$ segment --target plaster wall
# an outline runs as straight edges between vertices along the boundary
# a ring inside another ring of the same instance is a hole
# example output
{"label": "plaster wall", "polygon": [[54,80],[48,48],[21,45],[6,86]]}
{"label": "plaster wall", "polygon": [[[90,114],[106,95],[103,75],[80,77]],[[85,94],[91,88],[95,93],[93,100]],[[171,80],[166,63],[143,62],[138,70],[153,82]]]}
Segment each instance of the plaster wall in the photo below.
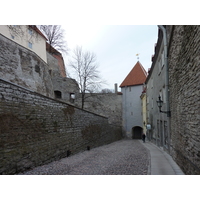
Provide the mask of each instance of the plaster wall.
{"label": "plaster wall", "polygon": [[143,127],[142,118],[142,110],[141,101],[140,97],[143,90],[143,85],[140,85],[136,86],[131,86],[123,87],[121,88],[122,96],[122,110],[123,128],[124,130],[127,138],[131,138],[132,136],[132,128],[136,126]]}
{"label": "plaster wall", "polygon": [[[11,29],[10,31],[7,25],[0,25],[0,34],[4,35],[4,36],[22,46],[34,52],[45,62],[47,62],[46,53],[46,40],[40,35],[33,30],[34,34],[32,35],[29,34],[29,29],[27,25],[20,25],[21,30],[21,34],[15,35],[17,34],[12,33]],[[29,47],[29,42],[33,43],[32,44],[32,48]]]}
{"label": "plaster wall", "polygon": [[162,111],[166,111],[167,110],[166,105],[166,92],[167,92],[165,88],[166,80],[166,67],[164,64],[164,49],[162,37],[161,37],[157,43],[156,51],[154,56],[154,60],[152,64],[151,70],[146,81],[147,89],[146,96],[147,94],[147,123],[151,125],[151,129],[148,133],[151,140],[153,142],[158,146],[161,146],[166,148],[167,150],[169,147],[168,141],[169,133],[169,120],[166,114],[160,112],[157,103],[159,95],[161,96],[161,100],[163,101]]}

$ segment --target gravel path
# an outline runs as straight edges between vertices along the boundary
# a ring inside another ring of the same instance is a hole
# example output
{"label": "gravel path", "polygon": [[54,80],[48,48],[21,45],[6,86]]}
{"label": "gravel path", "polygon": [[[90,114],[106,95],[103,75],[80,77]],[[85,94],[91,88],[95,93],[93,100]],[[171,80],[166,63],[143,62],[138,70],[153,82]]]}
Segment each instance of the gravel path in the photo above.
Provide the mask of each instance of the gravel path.
{"label": "gravel path", "polygon": [[150,156],[148,151],[139,140],[121,140],[116,142],[96,148],[92,149],[89,151],[82,152],[60,160],[49,163],[49,164],[34,168],[35,169],[19,174],[32,175],[147,175]]}

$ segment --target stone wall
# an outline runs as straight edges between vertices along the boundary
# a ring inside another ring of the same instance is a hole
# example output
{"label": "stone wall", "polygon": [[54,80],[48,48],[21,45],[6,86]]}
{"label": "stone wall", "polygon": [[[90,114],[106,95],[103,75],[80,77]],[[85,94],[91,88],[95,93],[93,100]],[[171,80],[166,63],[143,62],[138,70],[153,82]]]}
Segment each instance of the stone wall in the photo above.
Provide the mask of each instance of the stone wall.
{"label": "stone wall", "polygon": [[182,169],[186,174],[200,174],[200,26],[174,26],[170,43],[168,60],[169,64],[169,73],[170,95],[171,119],[171,137],[172,155],[175,160]]}
{"label": "stone wall", "polygon": [[44,62],[39,56],[29,49],[27,49],[24,47],[7,38],[0,34],[0,78],[32,90],[39,93],[52,98],[56,98],[55,97],[54,91],[60,91],[62,94],[62,100],[68,102],[70,101],[70,94],[74,93],[75,95],[79,93],[79,89],[78,85],[74,79],[63,77],[60,70],[59,61],[49,53],[47,51],[47,63]]}
{"label": "stone wall", "polygon": [[37,92],[45,95],[49,97],[54,97],[53,87],[49,71],[48,65],[36,54],[32,51],[22,46],[7,38],[0,34],[0,78],[4,78],[6,80],[22,86]]}
{"label": "stone wall", "polygon": [[74,79],[65,77],[64,78],[60,69],[60,67],[58,61],[54,56],[47,52],[47,60],[51,78],[53,87],[53,91],[60,91],[62,95],[61,99],[59,99],[66,102],[70,102],[70,94],[72,93],[76,95],[74,96],[78,96],[79,92],[79,87],[77,83]]}
{"label": "stone wall", "polygon": [[42,95],[1,79],[0,80],[0,162],[0,174],[13,174],[27,170],[37,166],[42,165],[69,155],[70,153],[73,154],[86,150],[88,145],[92,148],[113,142],[122,138],[120,127],[109,126],[108,119],[99,115],[80,109],[69,104],[58,101]]}
{"label": "stone wall", "polygon": [[[90,94],[86,94],[85,102],[84,105],[84,109],[88,110],[91,112],[93,112],[106,117],[108,118],[110,124],[112,124],[116,126],[122,126],[122,93],[92,93]],[[81,107],[81,95],[79,95],[80,97],[77,99],[76,100],[75,104],[76,104],[80,107]]]}

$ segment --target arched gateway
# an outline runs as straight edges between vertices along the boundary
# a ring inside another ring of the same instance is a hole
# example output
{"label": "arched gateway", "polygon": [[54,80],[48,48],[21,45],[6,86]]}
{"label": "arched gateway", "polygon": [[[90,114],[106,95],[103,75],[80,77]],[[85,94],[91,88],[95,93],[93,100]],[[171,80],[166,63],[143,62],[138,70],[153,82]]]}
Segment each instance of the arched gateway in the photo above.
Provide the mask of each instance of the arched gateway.
{"label": "arched gateway", "polygon": [[142,127],[136,126],[132,128],[132,139],[141,139],[142,137],[142,130],[144,129],[140,128]]}

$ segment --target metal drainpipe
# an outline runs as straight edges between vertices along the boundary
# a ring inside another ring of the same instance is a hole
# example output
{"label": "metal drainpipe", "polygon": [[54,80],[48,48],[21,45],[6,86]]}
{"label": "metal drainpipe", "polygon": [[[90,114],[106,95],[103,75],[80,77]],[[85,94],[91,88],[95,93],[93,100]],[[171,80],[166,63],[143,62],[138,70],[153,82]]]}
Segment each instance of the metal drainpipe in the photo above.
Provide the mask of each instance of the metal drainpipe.
{"label": "metal drainpipe", "polygon": [[169,98],[169,75],[168,60],[167,43],[167,39],[166,28],[164,26],[160,25],[157,26],[162,30],[163,34],[164,49],[165,61],[166,74],[165,79],[166,95],[166,102],[168,122],[168,150],[170,154],[170,121],[169,117],[171,117],[170,109]]}
{"label": "metal drainpipe", "polygon": [[165,30],[164,26],[160,25],[157,26],[162,30],[163,34],[164,49],[165,61],[166,74],[165,79],[166,95],[166,101],[167,117],[170,117],[170,112],[169,97],[169,74],[168,63],[168,59],[167,54],[168,56],[167,49],[167,39],[166,28]]}

